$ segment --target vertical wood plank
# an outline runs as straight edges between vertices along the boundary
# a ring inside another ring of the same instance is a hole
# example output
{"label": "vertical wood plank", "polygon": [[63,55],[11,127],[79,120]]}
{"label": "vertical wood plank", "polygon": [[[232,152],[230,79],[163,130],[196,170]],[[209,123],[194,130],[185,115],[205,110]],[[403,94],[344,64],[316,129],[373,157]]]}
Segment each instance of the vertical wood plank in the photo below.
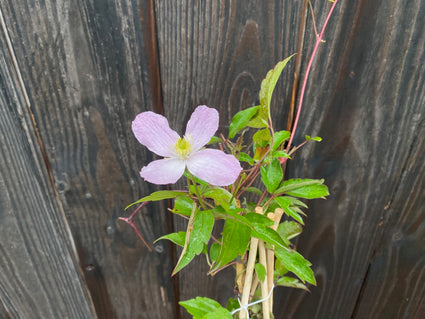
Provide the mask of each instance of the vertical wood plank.
{"label": "vertical wood plank", "polygon": [[[178,2],[156,1],[156,14],[160,59],[161,75],[163,87],[164,112],[170,121],[170,125],[183,135],[189,115],[197,105],[204,104],[218,109],[221,117],[219,131],[226,134],[232,117],[237,111],[259,103],[258,96],[261,81],[268,71],[279,61],[295,52],[297,45],[297,30],[299,22],[299,1],[184,1]],[[180,273],[180,299],[185,300],[199,295],[214,298],[224,304],[233,293],[234,271],[229,269],[213,278],[206,276],[207,264],[199,258]],[[287,68],[278,84],[273,103],[273,117],[278,128],[282,129],[286,124],[286,112],[290,99],[294,61]],[[178,230],[184,229],[185,223],[178,220],[175,224]],[[188,318],[184,311],[183,317]]]}
{"label": "vertical wood plank", "polygon": [[[424,162],[417,157],[425,152],[423,141],[424,127],[424,23],[425,7],[422,1],[414,1],[407,7],[401,1],[341,1],[327,31],[310,77],[304,109],[296,143],[301,142],[303,134],[317,135],[324,138],[324,142],[306,147],[289,165],[288,176],[293,177],[325,178],[331,193],[327,201],[312,201],[306,228],[297,246],[313,264],[319,285],[309,293],[290,291],[276,299],[277,314],[284,318],[421,318],[420,308],[424,298],[424,288],[418,284],[424,277],[424,206],[423,181]],[[315,1],[316,23],[321,26],[331,3]],[[306,51],[311,52],[314,39],[310,21],[310,29],[306,38]]]}
{"label": "vertical wood plank", "polygon": [[[126,205],[154,190],[138,176],[139,169],[152,158],[135,139],[131,131],[131,122],[137,113],[151,109],[152,105],[145,40],[142,30],[140,10],[146,7],[146,1],[127,0],[51,1],[4,1],[0,2],[6,13],[8,27],[31,102],[31,108],[40,131],[57,188],[78,249],[82,268],[94,302],[98,316],[102,318],[170,318],[174,316],[174,294],[171,283],[168,279],[171,269],[168,246],[162,243],[156,244],[154,252],[149,253],[129,226],[116,220],[119,216],[128,215],[123,209]],[[167,231],[166,206],[151,205],[138,218],[137,225],[149,243]]]}
{"label": "vertical wood plank", "polygon": [[4,30],[1,30],[0,43],[0,250],[0,318],[96,318],[96,314],[88,291],[79,268],[76,251],[63,209],[57,195],[53,190],[39,147],[21,87],[17,78],[16,69],[12,62],[11,53],[8,49]]}

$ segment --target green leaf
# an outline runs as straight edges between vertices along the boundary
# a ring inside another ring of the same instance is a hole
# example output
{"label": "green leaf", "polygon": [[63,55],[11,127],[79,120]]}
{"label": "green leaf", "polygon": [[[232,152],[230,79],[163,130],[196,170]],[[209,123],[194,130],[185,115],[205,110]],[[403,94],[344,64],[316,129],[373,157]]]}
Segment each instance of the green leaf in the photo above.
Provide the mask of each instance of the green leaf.
{"label": "green leaf", "polygon": [[216,301],[212,299],[204,297],[198,297],[185,301],[180,301],[179,304],[185,308],[193,317],[195,319],[232,319],[232,316],[228,310],[224,308]]}
{"label": "green leaf", "polygon": [[232,312],[233,311],[237,309],[239,309],[240,306],[238,300],[234,298],[229,298],[228,302],[226,306],[226,310],[227,309]]}
{"label": "green leaf", "polygon": [[228,310],[224,308],[220,308],[208,313],[201,318],[204,319],[232,319],[233,317],[229,311],[230,310]]}
{"label": "green leaf", "polygon": [[285,197],[276,197],[274,200],[277,202],[287,215],[293,218],[301,224],[304,225],[304,222],[302,218],[295,210],[290,207],[291,203],[291,202],[288,198],[284,196]]}
{"label": "green leaf", "polygon": [[308,208],[308,207],[305,203],[298,199],[294,197],[288,196],[284,196],[290,200],[292,206],[297,206],[301,207]]}
{"label": "green leaf", "polygon": [[194,203],[192,199],[188,197],[184,196],[177,196],[174,202],[174,207],[172,211],[173,213],[182,215],[186,216],[190,216],[193,209],[193,205]]}
{"label": "green leaf", "polygon": [[304,289],[302,290],[310,291],[305,285],[301,283],[298,279],[286,276],[279,278],[276,283],[277,286],[282,286],[286,287]]}
{"label": "green leaf", "polygon": [[281,249],[276,247],[275,252],[276,258],[278,258],[288,270],[295,274],[303,283],[308,282],[316,286],[316,281],[313,272],[310,268],[311,264],[308,260],[304,259],[304,257],[294,250],[289,251],[284,249]]}
{"label": "green leaf", "polygon": [[245,191],[253,193],[261,196],[263,192],[259,189],[255,187],[247,187],[249,188],[245,189]]}
{"label": "green leaf", "polygon": [[283,173],[281,165],[279,160],[275,158],[270,164],[264,167],[263,165],[261,168],[261,178],[263,182],[267,189],[267,191],[271,193],[276,190],[281,182],[283,177]]}
{"label": "green leaf", "polygon": [[223,207],[219,206],[213,209],[213,213],[215,218],[229,220],[229,219],[240,223],[253,229],[253,227],[249,221],[246,217],[239,214],[242,210],[241,208],[232,208],[226,211]]}
{"label": "green leaf", "polygon": [[246,153],[242,152],[240,152],[239,157],[239,161],[247,162],[251,165],[254,165],[254,159]]}
{"label": "green leaf", "polygon": [[322,198],[329,195],[329,191],[327,186],[322,184],[315,184],[317,185],[312,185],[301,187],[303,188],[298,188],[291,191],[286,192],[286,194],[297,197],[309,199]]}
{"label": "green leaf", "polygon": [[209,254],[211,261],[216,262],[218,258],[220,252],[221,246],[219,243],[215,242],[211,245],[209,252]]}
{"label": "green leaf", "polygon": [[229,138],[233,138],[239,131],[246,127],[248,123],[254,115],[258,112],[259,106],[254,106],[236,113],[231,122],[229,129]]}
{"label": "green leaf", "polygon": [[291,239],[301,234],[303,228],[302,227],[299,223],[292,221],[285,221],[281,223],[280,223],[277,229],[278,234],[283,238]]}
{"label": "green leaf", "polygon": [[257,263],[256,263],[254,267],[259,280],[263,283],[266,277],[266,269],[263,264]]}
{"label": "green leaf", "polygon": [[208,145],[219,143],[223,142],[224,141],[220,138],[215,136],[213,136],[207,144]]}
{"label": "green leaf", "polygon": [[270,227],[274,222],[267,217],[256,213],[248,213],[245,217],[249,220],[254,228],[252,232],[252,236],[263,240],[268,243],[272,244],[285,249],[287,248],[285,241],[281,238],[279,234]]}
{"label": "green leaf", "polygon": [[286,158],[291,159],[291,158],[286,152],[282,151],[274,151],[272,154],[273,157],[276,158]]}
{"label": "green leaf", "polygon": [[290,137],[291,133],[292,132],[286,131],[279,131],[274,133],[274,139],[272,147],[272,151],[274,151],[286,140]]}
{"label": "green leaf", "polygon": [[208,190],[203,194],[206,198],[210,198],[214,200],[214,202],[217,206],[220,205],[226,210],[229,210],[230,205],[232,204],[231,200],[233,196],[230,192],[223,188],[219,187],[215,187]]}
{"label": "green leaf", "polygon": [[163,236],[157,239],[154,243],[155,243],[160,240],[166,239],[171,241],[175,244],[180,245],[178,246],[184,247],[185,242],[186,232],[182,231],[175,233],[171,233]]}
{"label": "green leaf", "polygon": [[245,216],[246,219],[252,224],[260,224],[266,227],[269,227],[273,225],[274,223],[273,221],[264,215],[256,213],[247,213]]}
{"label": "green leaf", "polygon": [[278,195],[285,193],[292,196],[305,198],[310,199],[323,197],[329,195],[329,192],[327,186],[323,185],[324,180],[322,179],[318,180],[314,179],[289,179],[281,183],[280,187],[273,192],[273,194]]}
{"label": "green leaf", "polygon": [[203,250],[205,244],[207,244],[211,236],[212,229],[214,224],[214,217],[211,211],[197,211],[195,206],[190,218],[186,233],[185,242],[183,250],[177,263],[172,273],[173,276],[179,271],[189,264],[195,255],[199,255]]}
{"label": "green leaf", "polygon": [[250,126],[255,127],[267,127],[268,125],[267,121],[270,117],[270,105],[274,89],[279,78],[284,68],[293,55],[277,63],[275,67],[267,73],[266,78],[262,81],[259,95],[260,103],[260,108],[257,115],[249,124]]}
{"label": "green leaf", "polygon": [[322,140],[322,138],[320,137],[310,137],[309,135],[305,135],[305,139],[308,141],[311,140],[319,142],[323,141]]}
{"label": "green leaf", "polygon": [[158,191],[154,192],[151,194],[142,198],[135,202],[134,202],[126,207],[125,209],[127,209],[132,206],[139,203],[150,201],[158,201],[160,200],[173,198],[179,196],[187,195],[187,192],[181,191],[171,191],[165,190],[163,191]]}
{"label": "green leaf", "polygon": [[253,140],[258,146],[263,147],[264,147],[270,144],[271,142],[271,137],[270,132],[268,128],[266,128],[256,132],[253,136]]}
{"label": "green leaf", "polygon": [[216,262],[211,269],[209,273],[213,274],[228,263],[234,260],[237,256],[242,255],[245,253],[249,242],[251,231],[249,227],[239,222],[229,219],[227,219],[225,223],[224,228],[222,234],[222,243],[219,256]]}

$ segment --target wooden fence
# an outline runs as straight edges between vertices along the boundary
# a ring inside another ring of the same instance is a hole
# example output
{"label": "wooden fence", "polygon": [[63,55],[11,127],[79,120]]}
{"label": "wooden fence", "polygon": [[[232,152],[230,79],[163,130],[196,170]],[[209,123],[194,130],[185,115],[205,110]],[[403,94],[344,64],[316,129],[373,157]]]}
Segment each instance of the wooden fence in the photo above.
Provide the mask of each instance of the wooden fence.
{"label": "wooden fence", "polygon": [[[0,48],[0,318],[189,318],[176,302],[199,295],[212,297],[224,302],[233,292],[232,270],[226,271],[213,278],[206,278],[204,261],[195,262],[173,279],[169,278],[175,258],[174,247],[165,242],[158,242],[150,253],[126,224],[117,221],[127,204],[156,189],[138,177],[139,169],[153,157],[132,135],[130,123],[138,112],[149,110],[165,114],[173,127],[181,132],[192,110],[199,104],[207,104],[221,111],[220,130],[226,132],[230,118],[239,110],[256,104],[261,80],[276,62],[298,51],[299,42],[304,44],[300,51],[302,75],[315,40],[311,15],[302,0],[247,1],[97,0],[0,0],[1,17]],[[312,263],[319,284],[310,293],[282,288],[276,289],[275,310],[278,318],[425,318],[425,22],[425,2],[420,0],[339,0],[312,70],[296,144],[305,134],[322,136],[324,141],[305,148],[289,163],[287,177],[324,178],[332,193],[328,200],[311,202],[305,231],[296,246]],[[167,213],[167,203],[149,206],[136,222],[149,242],[183,224]],[[273,117],[278,128],[285,128],[295,65],[292,61],[279,82],[273,103]],[[321,26],[331,3],[324,0],[312,0],[317,26]],[[304,32],[299,23],[304,16],[307,22]]]}

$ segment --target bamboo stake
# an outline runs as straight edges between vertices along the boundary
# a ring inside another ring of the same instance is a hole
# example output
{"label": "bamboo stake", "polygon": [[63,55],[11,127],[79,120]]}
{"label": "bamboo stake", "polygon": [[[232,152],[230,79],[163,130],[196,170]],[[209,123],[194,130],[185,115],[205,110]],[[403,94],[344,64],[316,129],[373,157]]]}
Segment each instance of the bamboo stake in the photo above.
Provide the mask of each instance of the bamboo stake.
{"label": "bamboo stake", "polygon": [[[245,279],[241,303],[242,306],[246,306],[248,303],[250,295],[250,289],[251,287],[255,264],[257,255],[258,243],[259,240],[256,238],[251,238],[250,249],[246,269]],[[247,314],[245,310],[241,310],[239,314],[239,319],[243,319],[247,318]],[[255,213],[262,214],[262,207],[255,207]]]}
{"label": "bamboo stake", "polygon": [[[267,249],[267,283],[270,290],[272,286],[273,288],[274,276],[274,265],[275,261],[274,254],[274,247],[271,249]],[[274,213],[270,213],[267,215],[270,219],[274,221],[274,226],[273,224],[271,228],[276,231],[280,221],[282,216],[284,212],[282,209],[278,208],[277,207]],[[271,311],[273,311],[273,292],[268,300],[270,312]]]}
{"label": "bamboo stake", "polygon": [[261,291],[262,299],[265,299],[262,303],[262,307],[263,317],[265,319],[270,319],[270,307],[269,309],[270,303],[268,298],[267,300],[267,297],[269,293],[268,283],[267,268],[267,263],[266,250],[265,245],[263,240],[259,240],[258,246],[259,254],[259,258],[260,264],[262,264],[266,270],[266,278],[264,278],[264,281],[260,281],[261,287]]}

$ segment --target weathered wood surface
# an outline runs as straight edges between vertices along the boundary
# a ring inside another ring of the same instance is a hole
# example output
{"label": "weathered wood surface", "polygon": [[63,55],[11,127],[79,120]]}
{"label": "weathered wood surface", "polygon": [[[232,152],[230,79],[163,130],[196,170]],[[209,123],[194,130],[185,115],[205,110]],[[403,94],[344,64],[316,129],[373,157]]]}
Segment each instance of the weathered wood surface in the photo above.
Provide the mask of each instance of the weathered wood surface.
{"label": "weathered wood surface", "polygon": [[[188,318],[185,311],[176,311],[176,302],[197,296],[209,296],[223,303],[232,295],[233,277],[231,268],[214,278],[206,277],[206,264],[199,259],[181,272],[179,290],[175,293],[171,277],[173,250],[164,242],[158,243],[154,252],[149,253],[129,227],[117,220],[125,205],[155,189],[140,179],[137,171],[153,157],[132,137],[130,123],[138,112],[152,109],[168,116],[172,127],[183,133],[190,114],[197,105],[206,104],[220,110],[220,132],[226,132],[231,118],[237,111],[257,103],[261,79],[276,62],[296,52],[302,1],[212,1],[92,0],[82,1],[0,0],[0,4],[31,102],[31,113],[23,108],[24,103],[2,41],[0,133],[0,194],[1,238],[12,233],[16,246],[0,241],[10,252],[2,257],[0,316],[22,317],[41,311],[39,305],[47,304],[44,317],[154,318]],[[398,0],[380,1],[340,1],[328,29],[310,78],[297,141],[305,134],[322,136],[325,141],[304,148],[288,166],[288,177],[324,177],[332,193],[327,201],[311,201],[306,230],[297,243],[299,249],[312,263],[319,283],[309,294],[277,287],[275,301],[276,318],[422,318],[425,313],[425,291],[422,284],[425,273],[424,118],[425,4],[419,0],[411,1],[408,6]],[[292,60],[279,83],[273,103],[273,118],[278,128],[285,128],[295,64]],[[138,220],[138,225],[149,242],[169,231],[165,203],[145,210]],[[49,184],[29,121],[32,112],[39,129],[59,199]],[[304,70],[315,39],[309,13],[302,62]],[[326,1],[312,1],[320,28],[331,3]],[[81,270],[74,269],[73,250],[61,208],[65,211],[79,257]],[[52,291],[31,295],[38,285],[51,287]],[[41,241],[46,232],[59,240],[53,243]],[[48,254],[34,253],[43,243],[52,252]],[[73,284],[64,287],[58,279],[63,276]],[[61,301],[74,289],[70,305]],[[174,227],[181,230],[185,223],[175,220]],[[80,270],[88,287],[81,285]],[[25,244],[26,250],[10,251]],[[59,299],[49,299],[54,291]],[[30,235],[40,241],[27,241]],[[92,299],[96,313],[90,308]]]}
{"label": "weathered wood surface", "polygon": [[[153,157],[132,137],[131,122],[137,113],[152,108],[151,92],[145,39],[142,30],[142,16],[146,14],[147,2],[119,0],[85,1],[15,1],[0,1],[30,99],[34,116],[40,131],[57,189],[76,243],[81,262],[81,266],[99,318],[173,318],[175,311],[175,301],[172,283],[169,279],[172,268],[167,243],[159,243],[153,253],[148,252],[129,226],[116,220],[119,216],[128,215],[124,210],[125,206],[153,190],[148,184],[142,181],[138,173],[143,164]],[[152,205],[142,213],[137,224],[149,242],[167,232],[167,207]]]}
{"label": "weathered wood surface", "polygon": [[5,33],[1,29],[0,36],[0,244],[0,318],[96,318],[92,302],[78,265],[76,251],[61,203],[53,188],[41,154],[25,99],[25,94],[18,82],[17,71],[12,62],[11,54],[6,43]]}
{"label": "weathered wood surface", "polygon": [[[220,131],[226,135],[231,118],[238,110],[257,104],[261,80],[275,63],[296,52],[299,1],[244,1],[243,3],[235,1],[156,1],[156,15],[163,96],[165,114],[170,120],[172,126],[182,134],[192,111],[197,105],[202,104],[217,108],[220,112]],[[224,304],[233,293],[233,269],[227,270],[213,278],[205,276],[208,268],[205,261],[197,260],[180,272],[180,297],[182,301],[198,295],[215,298]],[[279,89],[275,92],[274,109],[274,118],[281,129],[286,123],[285,109],[275,107],[289,102],[292,84],[293,64],[288,67],[281,79]],[[181,229],[186,224],[176,220],[176,228]],[[187,313],[183,311],[183,317],[188,318]]]}
{"label": "weathered wood surface", "polygon": [[[423,1],[413,1],[407,6],[401,1],[342,1],[330,24],[311,75],[298,141],[304,133],[324,137],[324,142],[306,148],[289,166],[288,175],[292,177],[324,177],[332,193],[328,200],[312,202],[306,229],[298,244],[298,248],[305,253],[313,265],[319,285],[309,293],[289,291],[277,300],[278,318],[424,318],[425,290],[423,284],[425,273],[425,244],[424,141],[425,92],[424,88],[425,36],[425,7]],[[306,37],[306,53],[312,50],[314,36],[310,27]],[[324,13],[330,5],[323,1],[315,1],[315,12]],[[317,14],[319,27],[323,22],[324,14]]]}

